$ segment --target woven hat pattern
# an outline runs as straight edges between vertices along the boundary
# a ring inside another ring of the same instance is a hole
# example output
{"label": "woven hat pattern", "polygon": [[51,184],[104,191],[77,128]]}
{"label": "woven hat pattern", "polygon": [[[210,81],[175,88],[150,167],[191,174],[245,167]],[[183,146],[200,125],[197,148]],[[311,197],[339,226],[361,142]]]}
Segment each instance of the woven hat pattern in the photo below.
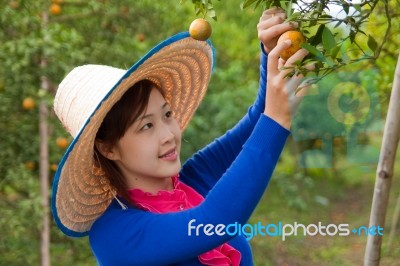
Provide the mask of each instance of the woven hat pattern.
{"label": "woven hat pattern", "polygon": [[132,85],[143,79],[149,79],[160,87],[182,130],[186,128],[196,109],[205,95],[211,75],[213,64],[213,49],[209,42],[197,41],[191,38],[186,33],[175,36],[156,47],[131,68],[127,71],[106,66],[92,65],[86,65],[73,69],[60,84],[57,93],[54,103],[55,112],[66,129],[74,138],[59,165],[53,186],[52,208],[56,223],[63,232],[70,236],[83,236],[87,234],[95,220],[107,209],[115,194],[115,190],[109,183],[107,178],[97,174],[94,170],[94,140],[97,132],[104,118],[112,107]]}

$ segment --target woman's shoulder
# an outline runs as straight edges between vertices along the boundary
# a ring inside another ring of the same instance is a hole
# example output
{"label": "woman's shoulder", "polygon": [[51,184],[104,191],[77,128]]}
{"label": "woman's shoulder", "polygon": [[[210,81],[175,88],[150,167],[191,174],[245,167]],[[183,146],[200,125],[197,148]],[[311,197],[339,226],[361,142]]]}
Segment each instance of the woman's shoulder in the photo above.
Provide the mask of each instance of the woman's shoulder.
{"label": "woman's shoulder", "polygon": [[108,231],[109,232],[116,233],[123,227],[128,223],[133,223],[137,224],[141,219],[145,212],[133,207],[127,209],[123,209],[119,203],[114,199],[106,210],[93,224],[89,233],[89,236],[92,236],[100,232],[104,233]]}

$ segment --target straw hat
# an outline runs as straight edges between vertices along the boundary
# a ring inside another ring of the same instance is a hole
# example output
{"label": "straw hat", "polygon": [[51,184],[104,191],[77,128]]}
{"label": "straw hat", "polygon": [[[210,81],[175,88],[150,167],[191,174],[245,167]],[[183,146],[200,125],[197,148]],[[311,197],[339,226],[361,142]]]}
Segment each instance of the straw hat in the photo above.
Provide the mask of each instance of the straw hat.
{"label": "straw hat", "polygon": [[66,235],[77,237],[87,235],[93,223],[107,208],[113,199],[116,190],[110,186],[107,178],[97,176],[93,171],[94,162],[93,157],[95,136],[104,118],[111,108],[131,86],[143,79],[148,79],[160,86],[182,130],[184,130],[204,96],[209,82],[214,62],[214,52],[210,42],[193,40],[187,32],[175,35],[157,45],[127,71],[107,66],[95,65],[85,65],[73,69],[60,84],[54,102],[54,109],[61,122],[74,139],[68,148],[60,163],[54,179],[52,201],[52,212],[57,225]]}

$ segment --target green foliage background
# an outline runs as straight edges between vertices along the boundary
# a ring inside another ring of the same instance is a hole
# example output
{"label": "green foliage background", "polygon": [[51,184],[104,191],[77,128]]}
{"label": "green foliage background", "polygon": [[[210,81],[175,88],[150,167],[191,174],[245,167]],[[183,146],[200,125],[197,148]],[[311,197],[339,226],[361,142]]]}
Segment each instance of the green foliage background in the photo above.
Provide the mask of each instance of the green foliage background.
{"label": "green foliage background", "polygon": [[[42,214],[38,170],[39,159],[38,108],[29,111],[22,108],[21,103],[27,97],[33,97],[37,106],[44,101],[50,108],[58,84],[73,67],[89,63],[110,65],[121,68],[128,68],[158,42],[178,32],[187,30],[191,21],[196,18],[192,4],[188,1],[183,4],[169,1],[133,0],[110,1],[106,0],[64,0],[59,15],[50,15],[48,25],[44,26],[40,16],[50,8],[51,1],[0,0],[0,222],[0,265],[40,265],[40,235]],[[182,155],[184,159],[223,133],[240,119],[254,99],[258,90],[259,48],[256,26],[262,11],[249,9],[241,11],[239,0],[233,0],[228,3],[220,1],[214,3],[214,9],[218,11],[218,21],[211,21],[213,28],[212,40],[217,52],[216,68],[206,97],[185,134]],[[271,206],[292,210],[296,213],[309,209],[315,201],[316,187],[323,176],[337,177],[329,180],[334,188],[344,175],[337,175],[338,170],[335,165],[328,169],[301,169],[299,161],[303,150],[313,146],[321,136],[317,133],[306,138],[304,142],[289,141],[274,178],[271,194],[284,200]],[[373,76],[379,85],[377,92],[379,111],[384,115],[390,90],[399,44],[399,22],[394,20],[394,31],[379,62],[363,64],[350,68],[352,72],[361,71],[358,81]],[[51,223],[51,260],[54,265],[95,265],[87,238],[77,239],[67,238]],[[315,114],[323,112],[326,98],[321,85],[318,102],[315,97],[309,100],[310,112],[305,106],[294,127],[309,129],[315,122]],[[65,151],[55,144],[57,137],[69,137],[52,112],[49,117],[50,129],[49,143],[51,164],[57,164]],[[256,240],[254,253],[257,263],[268,261],[272,263],[277,259],[264,257],[265,245]],[[40,89],[40,78],[43,74],[51,80],[51,87],[49,92]],[[384,27],[385,18],[377,14],[375,27]],[[338,81],[338,77],[332,77],[323,83],[328,87]],[[48,66],[42,69],[39,64],[42,58],[48,59]],[[259,218],[260,211],[265,211],[266,206],[263,202],[255,216]],[[342,149],[338,155],[345,159],[346,150]],[[368,126],[380,119],[375,117]],[[55,172],[49,168],[51,178]],[[332,131],[327,124],[325,131]]]}

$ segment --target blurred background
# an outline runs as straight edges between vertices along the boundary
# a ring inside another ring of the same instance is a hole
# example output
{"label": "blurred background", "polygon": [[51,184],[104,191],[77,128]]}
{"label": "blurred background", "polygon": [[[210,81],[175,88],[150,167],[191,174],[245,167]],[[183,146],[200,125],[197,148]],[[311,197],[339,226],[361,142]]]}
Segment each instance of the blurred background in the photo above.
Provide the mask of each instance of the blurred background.
{"label": "blurred background", "polygon": [[[58,84],[73,67],[85,64],[102,64],[127,69],[157,43],[178,32],[187,31],[192,20],[198,17],[190,1],[85,0],[56,0],[50,1],[0,0],[0,265],[40,265],[43,253],[43,225],[49,222],[49,258],[53,265],[96,265],[87,238],[74,239],[64,236],[56,227],[47,207],[49,199],[40,194],[52,192],[43,182],[44,176],[50,187],[59,161],[72,139],[62,127],[52,110],[53,100]],[[365,61],[343,68],[311,86],[309,93],[305,98],[293,123],[292,134],[288,141],[268,189],[249,223],[275,224],[279,223],[326,224],[349,224],[350,229],[361,226],[368,226],[375,178],[387,109],[400,43],[398,1],[392,0],[391,31],[379,57],[375,62]],[[243,115],[254,100],[258,89],[260,47],[256,28],[262,8],[240,10],[241,0],[213,1],[218,21],[210,19],[213,29],[211,39],[216,49],[217,58],[215,70],[205,99],[184,135],[182,161],[233,126]],[[351,234],[347,236],[291,236],[284,241],[279,237],[256,236],[251,241],[256,265],[362,265],[367,237]],[[399,158],[396,163],[383,238],[381,265],[398,265],[400,257],[400,223],[396,220],[395,209],[400,207]],[[382,7],[378,7],[364,30],[378,41],[382,41],[388,21]],[[48,162],[40,160],[45,158],[48,147]]]}

